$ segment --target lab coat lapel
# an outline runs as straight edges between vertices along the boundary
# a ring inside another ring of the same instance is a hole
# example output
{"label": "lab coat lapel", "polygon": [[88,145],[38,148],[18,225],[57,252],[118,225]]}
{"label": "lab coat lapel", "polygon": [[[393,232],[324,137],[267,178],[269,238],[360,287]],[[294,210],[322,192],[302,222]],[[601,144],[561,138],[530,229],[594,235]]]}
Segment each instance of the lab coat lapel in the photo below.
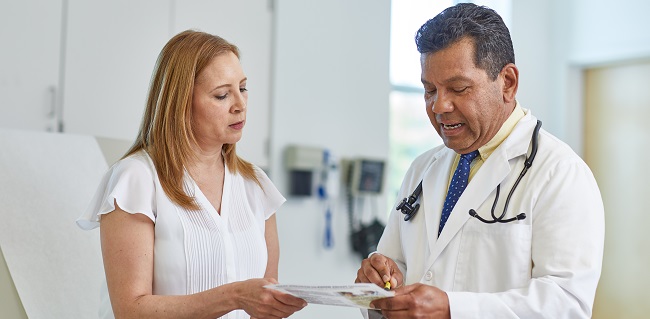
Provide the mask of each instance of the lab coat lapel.
{"label": "lab coat lapel", "polygon": [[[510,171],[508,161],[501,156],[496,156],[496,151],[483,165],[470,182],[458,201],[451,213],[449,218],[446,223],[444,228],[439,237],[432,246],[430,264],[434,262],[453,238],[461,229],[471,216],[469,214],[469,209],[475,209],[483,203],[489,195],[503,179],[507,176]],[[440,203],[442,204],[446,195],[446,186]],[[436,234],[439,222],[436,222]],[[440,211],[436,216],[440,217]]]}
{"label": "lab coat lapel", "polygon": [[[472,179],[456,204],[439,238],[432,240],[433,236],[429,236],[431,251],[429,266],[433,263],[470,218],[469,210],[478,208],[496,188],[510,173],[512,169],[510,159],[527,154],[529,142],[529,134],[534,126],[534,122],[528,113],[519,123],[508,138],[494,151]],[[430,187],[434,187],[432,192],[439,200],[439,207],[433,207],[441,210],[447,190],[447,182],[442,185],[429,185],[435,183],[434,176],[447,176],[455,154],[451,151],[445,157],[444,164],[436,167],[444,171],[428,175],[431,180],[426,184]],[[429,219],[440,218],[440,211],[434,214],[428,214],[427,231],[430,235],[437,233],[439,222]],[[429,193],[423,182],[423,192]],[[446,175],[438,175],[446,170]],[[435,230],[431,229],[435,226]]]}
{"label": "lab coat lapel", "polygon": [[434,162],[424,177],[422,183],[422,191],[423,195],[420,203],[425,217],[425,224],[430,250],[434,247],[438,239],[437,234],[440,222],[440,217],[448,186],[448,180],[443,177],[448,176],[450,167],[453,163],[455,152],[449,149],[445,148],[434,157]]}

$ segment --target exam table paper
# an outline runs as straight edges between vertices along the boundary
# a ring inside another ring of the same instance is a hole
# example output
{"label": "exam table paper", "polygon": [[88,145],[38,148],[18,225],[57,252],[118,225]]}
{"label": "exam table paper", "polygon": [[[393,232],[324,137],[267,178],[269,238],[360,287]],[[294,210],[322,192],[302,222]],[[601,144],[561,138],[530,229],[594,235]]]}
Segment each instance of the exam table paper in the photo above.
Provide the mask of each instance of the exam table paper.
{"label": "exam table paper", "polygon": [[[31,319],[48,318],[97,318],[100,298],[100,289],[103,279],[103,268],[99,243],[99,231],[84,231],[76,226],[75,221],[88,204],[107,166],[96,140],[92,136],[0,129],[0,231],[0,243],[10,274],[27,316]],[[4,318],[1,307],[0,318]]]}
{"label": "exam table paper", "polygon": [[308,303],[327,305],[355,307],[361,308],[370,309],[370,303],[374,300],[394,296],[394,292],[385,290],[375,284],[365,283],[357,283],[357,284],[338,286],[312,286],[290,285],[277,284],[264,286],[268,288],[284,292],[303,299]]}

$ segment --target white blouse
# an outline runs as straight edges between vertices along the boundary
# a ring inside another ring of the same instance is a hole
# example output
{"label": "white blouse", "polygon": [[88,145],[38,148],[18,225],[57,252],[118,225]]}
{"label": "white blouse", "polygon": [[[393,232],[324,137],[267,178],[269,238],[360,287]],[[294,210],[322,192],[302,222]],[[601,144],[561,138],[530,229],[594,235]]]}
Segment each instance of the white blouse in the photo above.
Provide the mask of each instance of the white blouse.
{"label": "white blouse", "polygon": [[[184,177],[185,192],[196,199],[201,208],[199,211],[189,211],[173,203],[163,191],[152,161],[146,152],[141,151],[114,164],[104,176],[88,209],[77,221],[78,226],[86,230],[98,227],[101,215],[113,212],[115,200],[122,210],[131,214],[142,213],[155,223],[153,295],[186,295],[200,292],[225,284],[264,276],[268,257],[264,234],[266,220],[284,203],[285,199],[261,169],[254,167],[262,189],[255,181],[244,179],[241,175],[230,173],[226,166],[220,215],[187,172]],[[102,308],[100,314],[102,318],[114,318],[105,285],[102,292]],[[237,310],[220,317],[230,319],[250,318],[243,310]]]}

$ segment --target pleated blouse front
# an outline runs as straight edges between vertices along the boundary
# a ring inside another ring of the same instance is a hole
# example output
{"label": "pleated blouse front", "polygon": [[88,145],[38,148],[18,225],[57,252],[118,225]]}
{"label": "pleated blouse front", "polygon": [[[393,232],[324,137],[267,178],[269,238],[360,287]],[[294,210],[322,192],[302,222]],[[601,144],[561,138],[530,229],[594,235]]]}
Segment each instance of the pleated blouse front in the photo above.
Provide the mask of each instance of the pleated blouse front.
{"label": "pleated blouse front", "polygon": [[[185,295],[199,292],[225,284],[264,276],[268,257],[264,234],[265,222],[285,200],[262,170],[254,167],[263,189],[253,181],[245,179],[240,174],[232,174],[226,168],[220,215],[186,172],[184,179],[185,191],[194,197],[202,209],[195,211],[185,210],[172,202],[163,191],[151,160],[145,152],[139,152],[115,164],[105,176],[89,209],[78,221],[79,226],[85,229],[97,227],[100,216],[114,210],[113,199],[127,213],[143,213],[155,222],[153,293],[159,295]],[[221,318],[249,318],[245,312],[237,309]]]}

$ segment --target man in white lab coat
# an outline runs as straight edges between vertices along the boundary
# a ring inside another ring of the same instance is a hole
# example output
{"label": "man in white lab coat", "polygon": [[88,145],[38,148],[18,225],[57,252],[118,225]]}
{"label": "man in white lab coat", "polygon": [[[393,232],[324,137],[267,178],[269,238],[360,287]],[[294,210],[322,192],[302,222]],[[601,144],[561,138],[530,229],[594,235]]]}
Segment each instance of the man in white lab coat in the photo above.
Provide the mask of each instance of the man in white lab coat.
{"label": "man in white lab coat", "polygon": [[[565,144],[538,126],[540,122],[516,101],[519,74],[514,62],[514,52],[508,29],[495,11],[464,2],[447,9],[423,25],[415,37],[420,54],[427,115],[445,144],[417,157],[407,173],[398,198],[406,198],[406,204],[392,212],[376,252],[362,262],[355,281],[375,283],[382,286],[389,281],[396,297],[375,300],[372,305],[388,318],[590,318],[602,263],[604,236],[604,211],[598,186],[588,166]],[[453,176],[462,155],[478,151],[476,158],[470,161],[468,183],[464,191],[455,189],[456,180]],[[459,198],[445,203],[449,190],[461,194]],[[421,181],[421,195],[416,191]],[[378,312],[370,312],[371,317],[378,316]]]}

